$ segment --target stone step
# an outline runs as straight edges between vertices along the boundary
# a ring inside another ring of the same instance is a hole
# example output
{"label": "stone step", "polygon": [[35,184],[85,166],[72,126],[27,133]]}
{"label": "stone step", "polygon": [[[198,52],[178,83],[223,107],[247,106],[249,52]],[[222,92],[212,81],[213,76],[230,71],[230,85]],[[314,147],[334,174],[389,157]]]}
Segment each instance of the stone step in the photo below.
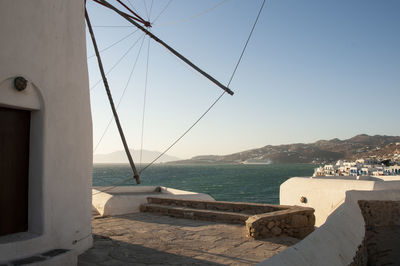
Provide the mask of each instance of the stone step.
{"label": "stone step", "polygon": [[188,208],[210,210],[239,213],[243,214],[252,215],[260,214],[265,213],[287,209],[287,206],[282,206],[276,205],[255,203],[239,202],[212,201],[194,200],[170,198],[152,197],[147,197],[147,202],[149,203],[170,206],[183,207]]}
{"label": "stone step", "polygon": [[177,206],[171,206],[162,204],[150,203],[140,205],[140,212],[149,212],[161,214],[179,218],[183,218],[221,222],[238,224],[242,224],[244,225],[246,221],[251,215],[226,211],[211,210],[194,208]]}

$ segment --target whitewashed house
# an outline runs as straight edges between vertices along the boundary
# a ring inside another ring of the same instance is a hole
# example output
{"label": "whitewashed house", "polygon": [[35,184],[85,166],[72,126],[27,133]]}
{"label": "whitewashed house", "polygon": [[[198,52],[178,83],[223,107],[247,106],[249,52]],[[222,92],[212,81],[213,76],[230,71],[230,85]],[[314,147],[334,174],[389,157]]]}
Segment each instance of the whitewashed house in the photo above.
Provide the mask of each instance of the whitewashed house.
{"label": "whitewashed house", "polygon": [[357,176],[358,174],[358,167],[356,166],[352,166],[354,167],[350,167],[349,171],[349,175],[352,176]]}

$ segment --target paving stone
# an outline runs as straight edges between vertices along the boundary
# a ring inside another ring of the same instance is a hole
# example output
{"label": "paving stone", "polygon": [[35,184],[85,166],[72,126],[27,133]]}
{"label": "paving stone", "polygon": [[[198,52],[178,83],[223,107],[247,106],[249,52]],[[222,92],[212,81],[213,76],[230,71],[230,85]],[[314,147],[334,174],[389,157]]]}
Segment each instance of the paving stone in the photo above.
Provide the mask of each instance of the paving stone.
{"label": "paving stone", "polygon": [[94,247],[108,247],[113,246],[113,243],[111,239],[109,240],[104,240],[100,239],[95,241],[94,242]]}
{"label": "paving stone", "polygon": [[76,265],[81,266],[96,266],[100,264],[96,263],[92,263],[84,261],[81,259],[79,259],[78,262],[78,264]]}
{"label": "paving stone", "polygon": [[88,263],[99,263],[109,259],[108,252],[109,254],[109,250],[105,248],[92,248],[90,249],[81,255],[79,256],[80,260],[84,261]]}
{"label": "paving stone", "polygon": [[245,227],[240,225],[224,224],[212,222],[174,218],[146,213],[136,213],[132,214],[93,220],[94,247],[81,255],[79,261],[79,266],[105,265],[109,266],[128,265],[216,265],[252,265],[276,254],[291,245],[299,240],[288,237],[276,237],[270,239],[256,240],[245,237]]}
{"label": "paving stone", "polygon": [[112,259],[110,260],[105,261],[101,263],[100,264],[100,265],[109,266],[122,266],[126,265],[126,263],[119,260]]}

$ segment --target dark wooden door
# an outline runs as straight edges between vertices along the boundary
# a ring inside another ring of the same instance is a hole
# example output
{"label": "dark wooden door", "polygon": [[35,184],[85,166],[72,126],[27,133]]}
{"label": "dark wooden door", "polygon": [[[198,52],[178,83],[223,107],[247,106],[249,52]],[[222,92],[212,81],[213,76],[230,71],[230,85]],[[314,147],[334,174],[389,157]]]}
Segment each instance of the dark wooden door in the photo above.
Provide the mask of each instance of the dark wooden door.
{"label": "dark wooden door", "polygon": [[29,230],[28,229],[28,188],[29,166],[29,148],[30,126],[30,112],[26,111],[0,107],[0,236]]}

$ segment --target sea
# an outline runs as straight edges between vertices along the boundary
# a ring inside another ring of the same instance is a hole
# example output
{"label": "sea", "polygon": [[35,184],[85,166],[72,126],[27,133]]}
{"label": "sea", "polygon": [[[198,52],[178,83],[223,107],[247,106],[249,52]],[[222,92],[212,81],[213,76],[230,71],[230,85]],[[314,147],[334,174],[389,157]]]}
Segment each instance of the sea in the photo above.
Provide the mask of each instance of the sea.
{"label": "sea", "polygon": [[[146,169],[141,175],[141,182],[140,186],[147,186],[151,185],[162,186],[178,189],[209,194],[215,199],[221,201],[239,201],[259,203],[279,204],[279,188],[281,184],[291,177],[298,177],[311,176],[316,166],[311,164],[271,164],[267,165],[261,164],[229,164],[213,165],[215,164],[193,165],[156,164]],[[129,164],[94,164],[93,173],[93,186],[109,186],[119,182],[132,176],[131,170]],[[122,185],[136,185],[133,179]],[[139,164],[138,169],[141,168]]]}

